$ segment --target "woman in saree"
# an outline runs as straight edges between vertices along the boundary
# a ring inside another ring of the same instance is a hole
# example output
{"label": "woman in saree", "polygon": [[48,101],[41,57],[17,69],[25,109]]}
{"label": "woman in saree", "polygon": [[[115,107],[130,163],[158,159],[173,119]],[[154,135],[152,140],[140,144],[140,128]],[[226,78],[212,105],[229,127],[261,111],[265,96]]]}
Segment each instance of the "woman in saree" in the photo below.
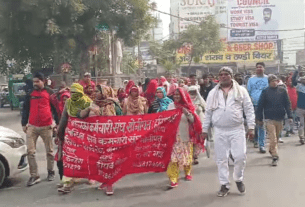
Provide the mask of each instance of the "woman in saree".
{"label": "woman in saree", "polygon": [[[122,115],[122,110],[117,100],[113,98],[112,97],[112,88],[109,87],[104,85],[97,85],[96,88],[96,97],[93,103],[87,108],[79,112],[79,118],[85,118],[95,116],[115,116]],[[113,195],[113,187],[112,185],[108,185],[105,183],[98,187],[98,190],[105,190],[106,195]]]}
{"label": "woman in saree", "polygon": [[125,100],[123,111],[123,114],[126,115],[139,115],[146,114],[148,111],[147,99],[141,96],[140,96],[138,87],[134,85],[134,86],[131,87],[130,92],[128,96]]}
{"label": "woman in saree", "polygon": [[165,111],[168,109],[169,104],[171,104],[173,102],[172,99],[168,98],[165,90],[164,87],[158,87],[156,91],[156,97],[154,101],[149,109],[149,113],[155,113]]}
{"label": "woman in saree", "polygon": [[[174,188],[178,186],[178,181],[180,170],[184,168],[185,174],[185,181],[192,181],[191,169],[192,171],[193,149],[193,143],[198,141],[202,136],[202,125],[200,119],[196,113],[195,108],[188,93],[182,88],[178,88],[174,94],[174,102],[169,105],[168,110],[178,109],[182,109],[182,116],[179,125],[177,134],[176,141],[173,147],[170,164],[168,165],[167,174],[170,180],[170,188]],[[199,142],[204,143],[203,138]]]}
{"label": "woman in saree", "polygon": [[126,95],[127,94],[131,93],[130,92],[130,90],[135,84],[133,80],[129,80],[125,88]]}
{"label": "woman in saree", "polygon": [[[63,176],[63,166],[62,155],[60,160],[59,158],[58,160],[58,156],[61,152],[62,153],[63,142],[59,142],[59,139],[55,139],[55,144],[59,146],[58,147],[55,157],[55,161],[57,161],[57,165],[60,178],[60,182],[57,186],[58,188],[62,188],[63,186],[63,180],[62,182]],[[64,108],[66,102],[70,97],[70,89],[68,90],[66,90],[61,93],[60,96],[59,100],[57,104],[57,111],[59,119],[61,119],[61,118]],[[54,135],[56,135],[58,133],[55,131]]]}
{"label": "woman in saree", "polygon": [[79,118],[84,118],[94,116],[111,116],[122,115],[122,110],[120,106],[120,105],[116,99],[112,97],[112,90],[110,87],[102,85],[97,85],[96,88],[96,96],[94,102],[87,108],[79,112]]}
{"label": "woman in saree", "polygon": [[[205,122],[204,121],[205,115],[206,103],[204,99],[202,98],[198,89],[199,88],[195,86],[191,86],[188,88],[188,92],[192,101],[196,108],[195,110],[197,115],[199,116],[201,123]],[[193,164],[199,164],[198,159],[198,157],[200,153],[202,150],[201,146],[199,145],[194,144],[194,148],[193,159],[194,159]]]}
{"label": "woman in saree", "polygon": [[91,85],[87,85],[84,89],[84,93],[92,100],[96,99],[95,98],[95,91],[94,91],[92,86]]}
{"label": "woman in saree", "polygon": [[[83,86],[78,83],[73,83],[70,90],[71,94],[71,98],[68,99],[65,104],[60,122],[59,124],[58,131],[59,146],[62,146],[62,143],[64,143],[65,131],[68,121],[69,117],[79,117],[80,119],[79,115],[80,111],[90,107],[92,101],[89,97],[84,94]],[[63,186],[59,188],[58,187],[58,192],[66,193],[70,193],[72,190],[77,179],[71,178],[64,176],[63,177]],[[62,160],[62,150],[61,148],[58,152],[58,160]]]}
{"label": "woman in saree", "polygon": [[127,97],[127,93],[126,95],[125,90],[124,88],[119,88],[117,92],[117,95],[121,108],[123,108],[125,98]]}

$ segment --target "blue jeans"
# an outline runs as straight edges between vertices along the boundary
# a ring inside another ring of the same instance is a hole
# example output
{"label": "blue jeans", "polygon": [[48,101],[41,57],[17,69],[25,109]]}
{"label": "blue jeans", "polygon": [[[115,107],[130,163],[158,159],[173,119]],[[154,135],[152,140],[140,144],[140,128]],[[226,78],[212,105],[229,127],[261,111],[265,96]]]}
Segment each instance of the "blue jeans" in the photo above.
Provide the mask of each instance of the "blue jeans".
{"label": "blue jeans", "polygon": [[[255,137],[254,141],[259,144],[260,149],[261,147],[265,147],[265,141],[266,135],[264,126],[260,126],[257,124],[255,128]],[[254,106],[255,111],[257,110],[257,106]]]}
{"label": "blue jeans", "polygon": [[266,136],[264,126],[259,126],[257,125],[255,129],[255,134],[256,132],[255,138],[255,142],[259,144],[259,147],[265,147],[265,138]]}

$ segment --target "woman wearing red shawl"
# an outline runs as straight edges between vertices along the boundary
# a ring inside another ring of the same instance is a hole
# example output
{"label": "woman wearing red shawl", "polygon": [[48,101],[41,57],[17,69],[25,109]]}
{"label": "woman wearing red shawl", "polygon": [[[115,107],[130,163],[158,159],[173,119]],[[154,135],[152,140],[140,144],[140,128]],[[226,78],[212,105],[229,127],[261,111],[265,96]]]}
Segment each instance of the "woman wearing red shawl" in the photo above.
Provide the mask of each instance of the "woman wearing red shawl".
{"label": "woman wearing red shawl", "polygon": [[126,95],[124,88],[119,88],[117,92],[117,95],[121,108],[123,108],[125,98],[127,97],[127,93]]}
{"label": "woman wearing red shawl", "polygon": [[130,92],[130,90],[135,84],[133,80],[129,80],[129,81],[126,86],[125,90],[126,94],[129,94]]}
{"label": "woman wearing red shawl", "polygon": [[155,79],[154,79],[150,81],[146,91],[144,95],[144,97],[147,99],[148,103],[149,108],[152,104],[155,98],[155,94],[158,87],[158,81]]}
{"label": "woman wearing red shawl", "polygon": [[174,145],[171,157],[171,161],[168,166],[167,173],[171,182],[170,187],[173,188],[178,186],[178,181],[180,170],[184,168],[186,181],[191,181],[192,177],[191,173],[193,157],[193,143],[204,145],[204,140],[200,138],[202,137],[202,125],[200,119],[196,113],[195,108],[189,95],[186,91],[179,87],[174,94],[174,103],[172,103],[168,106],[168,110],[181,109],[183,113],[181,119],[179,126],[175,144]]}
{"label": "woman wearing red shawl", "polygon": [[53,94],[52,94],[50,98],[53,105],[55,106],[57,114],[58,114],[58,118],[60,119],[62,114],[65,103],[66,100],[70,98],[70,89],[68,88],[64,85],[64,87],[60,88],[61,89],[57,92]]}

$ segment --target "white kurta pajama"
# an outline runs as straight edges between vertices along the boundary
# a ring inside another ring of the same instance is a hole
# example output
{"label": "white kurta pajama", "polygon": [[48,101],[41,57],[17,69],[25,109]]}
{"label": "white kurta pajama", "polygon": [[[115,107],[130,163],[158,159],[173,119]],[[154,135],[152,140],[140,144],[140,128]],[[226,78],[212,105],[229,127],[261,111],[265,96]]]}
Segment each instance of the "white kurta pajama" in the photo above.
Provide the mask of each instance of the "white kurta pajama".
{"label": "white kurta pajama", "polygon": [[203,125],[203,131],[207,134],[211,122],[213,126],[215,134],[215,153],[216,163],[218,167],[218,173],[220,184],[225,185],[229,188],[229,169],[228,162],[230,151],[234,159],[234,172],[233,177],[236,182],[243,181],[246,161],[246,141],[244,124],[243,113],[244,112],[246,116],[249,129],[254,129],[255,125],[255,117],[253,105],[246,89],[242,87],[238,86],[237,82],[233,81],[233,86],[228,93],[226,100],[224,94],[221,88],[216,86],[209,94],[207,100],[207,108],[205,116],[205,121]]}

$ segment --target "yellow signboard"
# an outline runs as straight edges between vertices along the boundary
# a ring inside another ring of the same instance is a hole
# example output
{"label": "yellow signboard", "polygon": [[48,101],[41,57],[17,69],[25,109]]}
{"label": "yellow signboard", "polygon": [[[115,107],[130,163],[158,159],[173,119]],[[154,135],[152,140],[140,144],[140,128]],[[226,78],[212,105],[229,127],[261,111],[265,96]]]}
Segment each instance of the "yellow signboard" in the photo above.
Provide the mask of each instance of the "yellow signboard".
{"label": "yellow signboard", "polygon": [[[257,42],[253,43],[225,43],[223,47],[223,51],[221,51],[216,54],[210,53],[212,54],[206,54],[201,57],[199,63],[217,63],[240,62],[249,62],[272,61],[275,59],[276,43],[274,42]],[[177,55],[178,59],[182,61],[181,65],[182,64],[189,64],[190,57],[189,54],[192,49],[190,45],[186,45],[179,49]]]}

